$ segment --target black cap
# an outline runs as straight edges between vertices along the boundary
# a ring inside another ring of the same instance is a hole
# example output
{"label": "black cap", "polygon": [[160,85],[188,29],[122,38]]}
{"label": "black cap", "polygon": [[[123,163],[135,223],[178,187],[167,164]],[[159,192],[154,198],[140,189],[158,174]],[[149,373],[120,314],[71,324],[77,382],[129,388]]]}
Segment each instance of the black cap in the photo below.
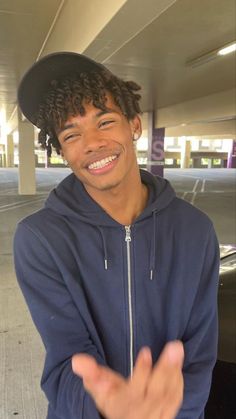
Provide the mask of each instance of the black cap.
{"label": "black cap", "polygon": [[34,124],[36,124],[38,109],[39,111],[39,106],[42,102],[46,93],[48,92],[51,86],[51,82],[54,80],[59,80],[66,76],[69,76],[75,74],[79,74],[83,72],[89,72],[96,71],[94,72],[109,71],[104,66],[83,55],[72,52],[60,52],[47,55],[32,65],[33,66],[26,72],[21,81],[18,90],[18,102],[22,112],[26,118]]}

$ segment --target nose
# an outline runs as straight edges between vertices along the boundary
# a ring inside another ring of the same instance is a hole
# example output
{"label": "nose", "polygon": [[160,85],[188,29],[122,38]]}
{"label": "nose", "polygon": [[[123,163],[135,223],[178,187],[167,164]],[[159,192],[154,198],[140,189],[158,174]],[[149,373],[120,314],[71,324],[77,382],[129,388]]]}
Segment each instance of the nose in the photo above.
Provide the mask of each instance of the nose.
{"label": "nose", "polygon": [[108,142],[104,135],[104,133],[96,130],[86,130],[83,137],[84,137],[83,140],[84,152],[87,154],[107,147]]}

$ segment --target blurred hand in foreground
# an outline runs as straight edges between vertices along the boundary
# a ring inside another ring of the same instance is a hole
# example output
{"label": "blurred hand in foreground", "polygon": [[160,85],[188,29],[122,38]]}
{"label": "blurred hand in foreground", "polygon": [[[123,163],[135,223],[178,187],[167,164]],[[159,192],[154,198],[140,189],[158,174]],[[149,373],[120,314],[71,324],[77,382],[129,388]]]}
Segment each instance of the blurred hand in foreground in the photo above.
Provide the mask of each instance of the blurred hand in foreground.
{"label": "blurred hand in foreground", "polygon": [[108,419],[174,419],[180,409],[183,398],[183,381],[182,368],[184,356],[184,352],[182,343],[177,341],[167,343],[154,367],[152,364],[152,359],[150,349],[145,347],[139,352],[134,369],[132,377],[126,379],[114,371],[106,367],[97,364],[94,358],[85,354],[75,354],[72,358],[72,368],[75,374],[79,375],[83,379],[83,383],[86,390],[93,398],[100,413]]}

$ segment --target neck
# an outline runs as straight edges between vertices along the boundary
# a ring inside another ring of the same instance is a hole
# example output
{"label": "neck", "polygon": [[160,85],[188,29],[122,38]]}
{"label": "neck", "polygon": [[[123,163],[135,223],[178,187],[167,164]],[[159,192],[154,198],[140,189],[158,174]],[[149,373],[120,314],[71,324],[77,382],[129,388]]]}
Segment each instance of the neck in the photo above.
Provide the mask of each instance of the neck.
{"label": "neck", "polygon": [[133,223],[136,218],[140,215],[146,206],[148,198],[148,189],[141,181],[140,173],[134,183],[130,178],[126,185],[119,185],[115,188],[103,191],[98,191],[98,193],[88,190],[87,191],[90,195],[112,218],[118,222],[123,225],[129,225]]}

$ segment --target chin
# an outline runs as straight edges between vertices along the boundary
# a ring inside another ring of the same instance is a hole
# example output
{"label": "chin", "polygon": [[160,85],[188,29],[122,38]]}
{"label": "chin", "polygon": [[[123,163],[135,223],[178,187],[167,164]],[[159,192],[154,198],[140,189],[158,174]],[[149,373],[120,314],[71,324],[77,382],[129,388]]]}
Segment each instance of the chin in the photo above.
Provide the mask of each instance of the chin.
{"label": "chin", "polygon": [[105,180],[103,181],[91,183],[93,182],[83,182],[85,187],[86,188],[88,192],[93,190],[94,191],[101,191],[99,192],[106,191],[111,191],[118,187],[120,184],[121,183],[120,180],[110,180],[105,181]]}

